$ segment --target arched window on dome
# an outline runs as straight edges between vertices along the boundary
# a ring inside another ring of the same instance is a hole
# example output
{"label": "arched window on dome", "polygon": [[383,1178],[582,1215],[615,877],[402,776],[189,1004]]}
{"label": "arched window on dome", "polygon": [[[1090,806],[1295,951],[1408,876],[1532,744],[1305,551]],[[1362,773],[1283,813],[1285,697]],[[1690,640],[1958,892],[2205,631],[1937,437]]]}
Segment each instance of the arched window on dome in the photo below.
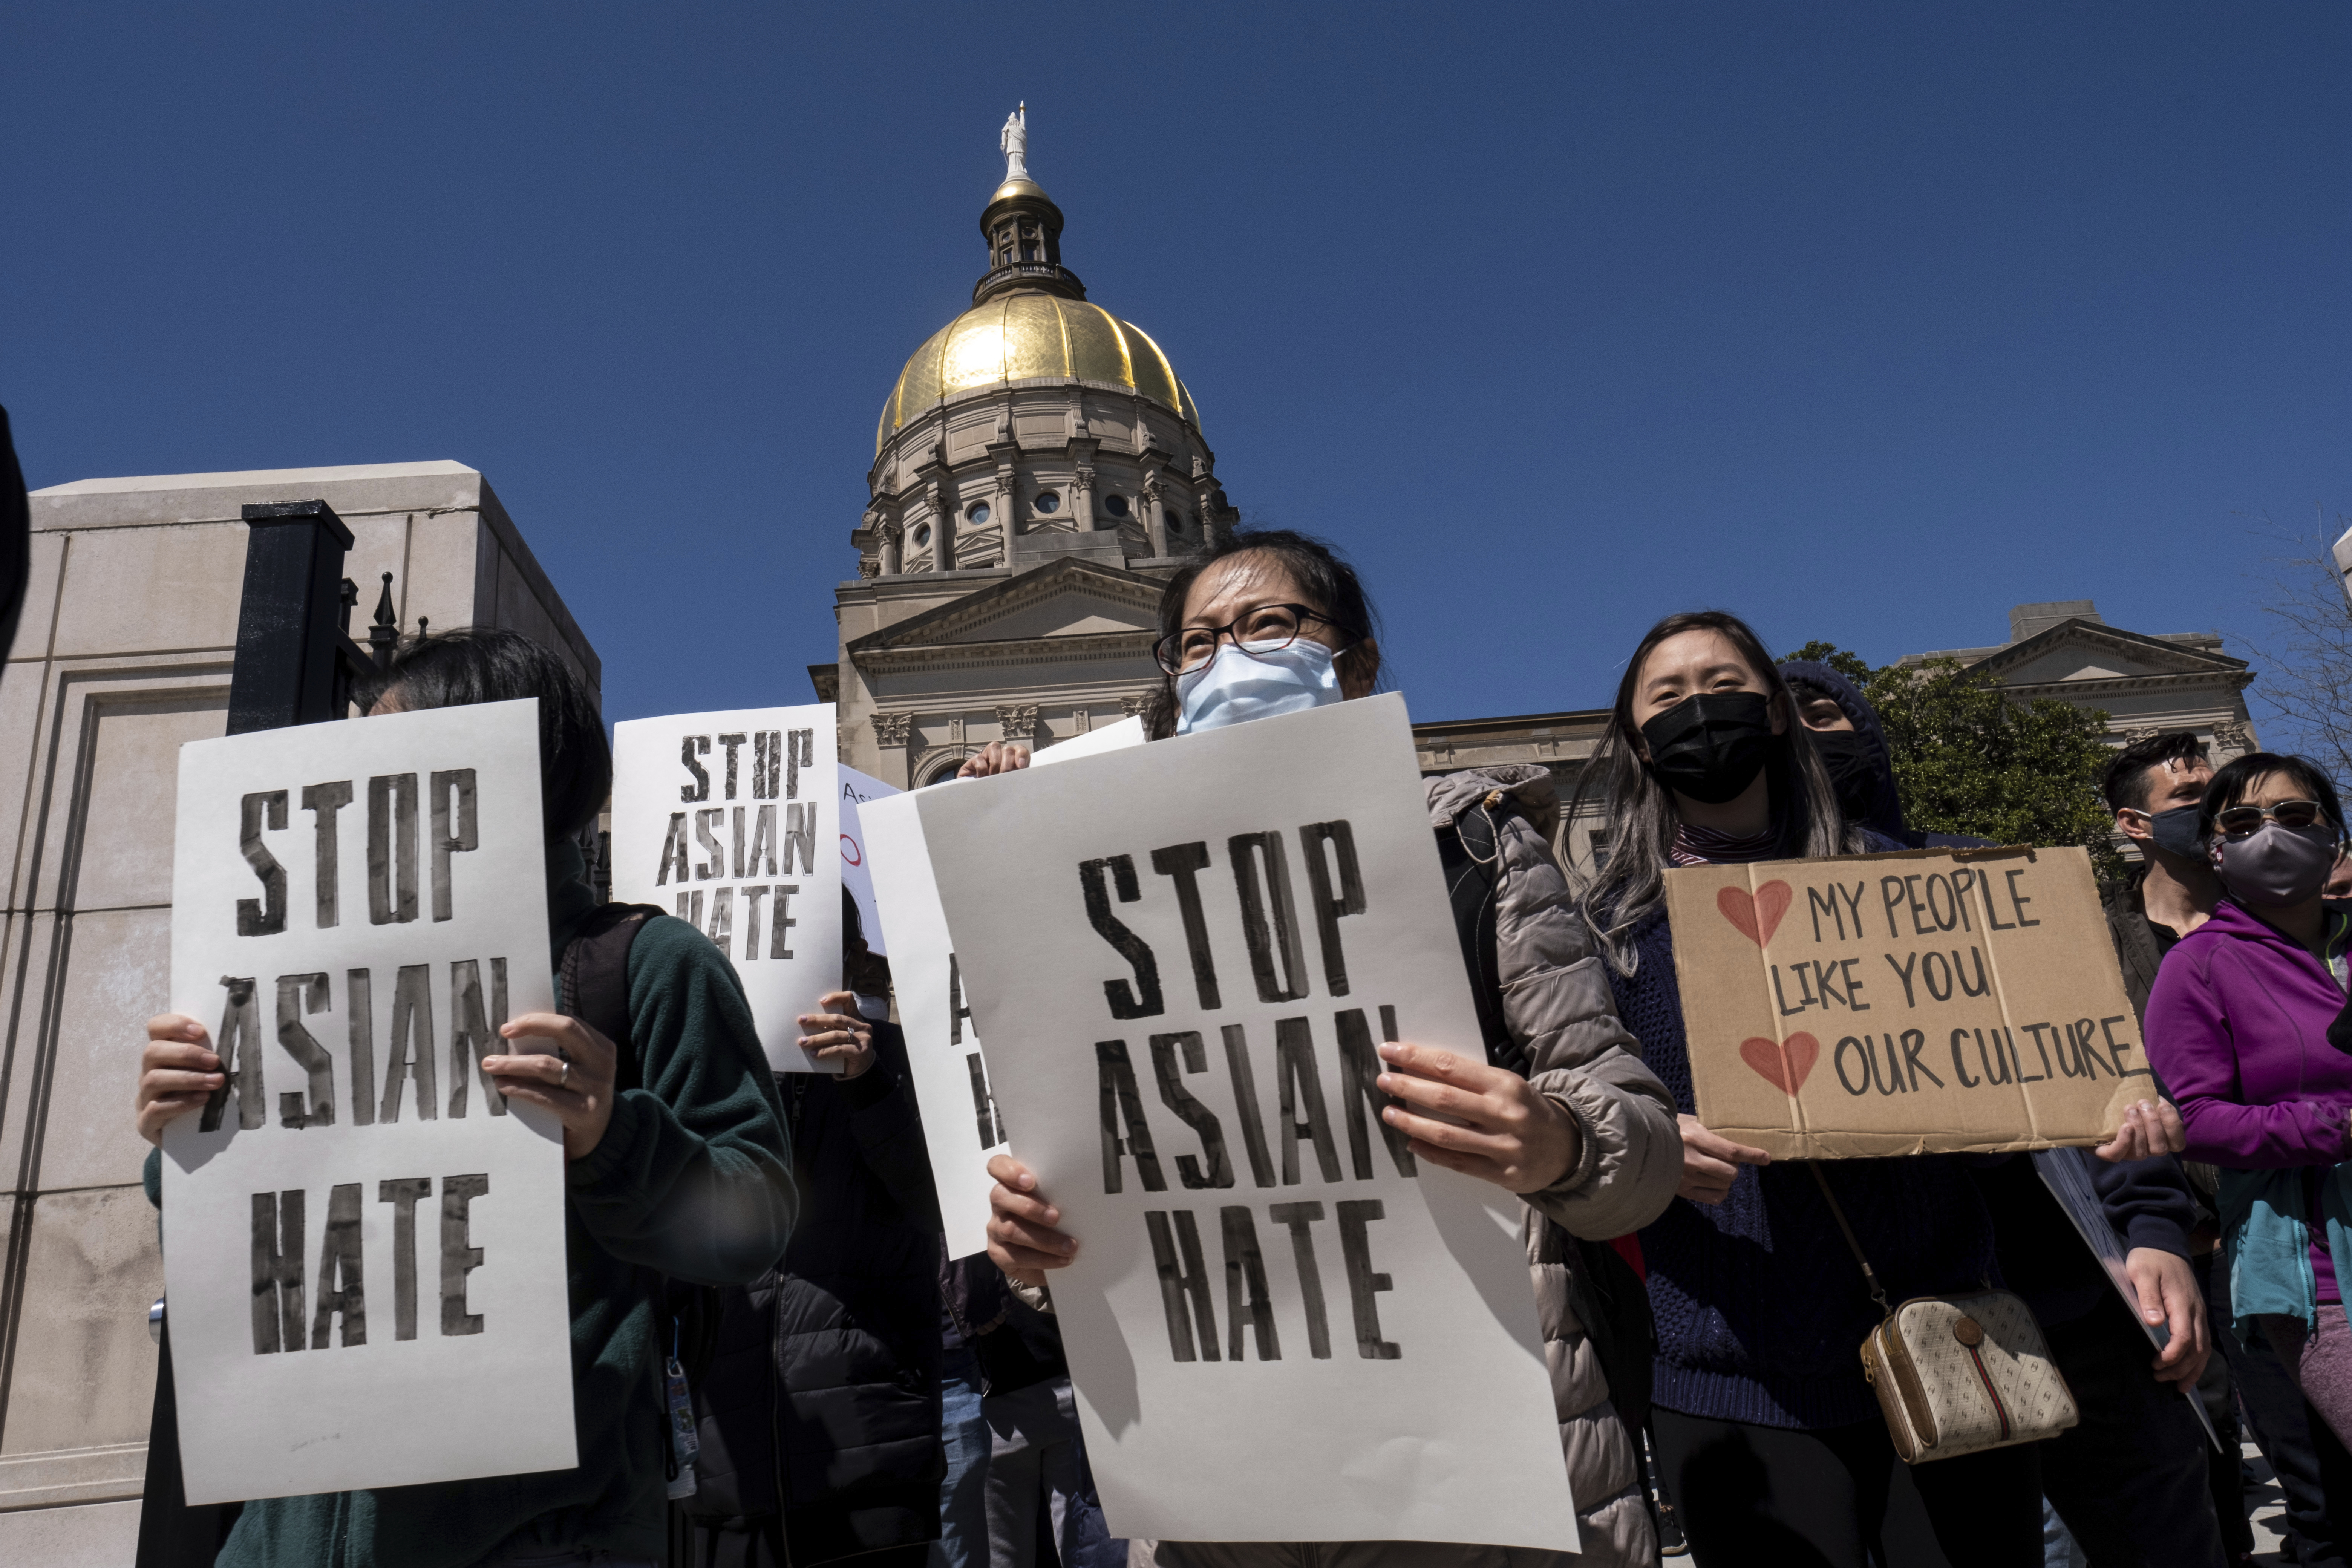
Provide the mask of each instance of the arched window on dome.
{"label": "arched window on dome", "polygon": [[1018,253],[1016,246],[1017,229],[1013,222],[1008,221],[998,226],[995,231],[994,265],[1000,267],[1012,264]]}

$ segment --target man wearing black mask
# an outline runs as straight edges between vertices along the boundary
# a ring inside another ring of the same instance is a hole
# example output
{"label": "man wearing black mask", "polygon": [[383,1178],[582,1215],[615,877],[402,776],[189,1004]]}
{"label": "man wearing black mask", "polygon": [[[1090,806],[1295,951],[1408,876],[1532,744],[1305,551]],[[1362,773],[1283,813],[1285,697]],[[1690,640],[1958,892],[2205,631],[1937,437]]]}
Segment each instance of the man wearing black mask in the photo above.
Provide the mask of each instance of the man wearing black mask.
{"label": "man wearing black mask", "polygon": [[2116,829],[2139,850],[2143,862],[2109,902],[2109,922],[2135,1008],[2143,1012],[2158,962],[2173,944],[2209,920],[2223,890],[2198,834],[2198,809],[2213,771],[2195,734],[2182,731],[2145,738],[2126,747],[2106,768],[2102,789],[2115,815]]}

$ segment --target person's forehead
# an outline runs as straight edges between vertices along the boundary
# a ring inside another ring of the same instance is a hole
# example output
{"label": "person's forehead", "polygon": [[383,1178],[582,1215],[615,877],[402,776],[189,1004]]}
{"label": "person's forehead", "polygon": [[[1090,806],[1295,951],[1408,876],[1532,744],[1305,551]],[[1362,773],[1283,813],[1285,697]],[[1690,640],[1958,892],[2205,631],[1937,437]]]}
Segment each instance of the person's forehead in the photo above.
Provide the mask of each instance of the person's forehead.
{"label": "person's forehead", "polygon": [[2282,771],[2264,773],[2248,782],[2241,801],[2266,804],[2288,800],[2311,798],[2311,792],[2290,773]]}
{"label": "person's forehead", "polygon": [[1720,631],[1710,628],[1696,628],[1675,634],[1657,644],[1644,661],[1643,677],[1644,680],[1732,666],[1745,672],[1753,673],[1747,658],[1731,638]]}
{"label": "person's forehead", "polygon": [[1226,612],[1265,603],[1313,603],[1279,557],[1251,551],[1218,561],[1203,571],[1187,594],[1187,622],[1201,620],[1212,611]]}

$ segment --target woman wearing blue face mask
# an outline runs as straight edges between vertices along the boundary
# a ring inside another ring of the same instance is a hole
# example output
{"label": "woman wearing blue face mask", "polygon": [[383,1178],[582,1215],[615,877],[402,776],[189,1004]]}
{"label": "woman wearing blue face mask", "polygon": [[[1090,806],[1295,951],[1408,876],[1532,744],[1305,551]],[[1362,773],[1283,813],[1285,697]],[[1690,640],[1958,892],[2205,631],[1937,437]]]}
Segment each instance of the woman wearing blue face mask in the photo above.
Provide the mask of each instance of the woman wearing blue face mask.
{"label": "woman wearing blue face mask", "polygon": [[2159,968],[2146,1013],[2148,1056],[2174,1093],[2187,1128],[2187,1158],[2222,1166],[2219,1198],[2231,1307],[2242,1334],[2258,1319],[2264,1335],[2337,1436],[2352,1439],[2352,1323],[2347,1323],[2345,1289],[2352,1262],[2352,1012],[2347,1009],[2347,947],[2352,944],[2352,912],[2325,899],[2325,886],[2347,836],[2336,793],[2323,772],[2305,758],[2258,752],[2240,756],[2215,773],[2200,806],[2199,827],[2225,895],[2209,920],[2179,939]]}
{"label": "woman wearing blue face mask", "polygon": [[[1662,619],[1633,650],[1577,804],[1590,795],[1609,832],[1607,860],[1587,882],[1579,902],[1605,951],[1616,1009],[1681,1111],[1683,1172],[1677,1200],[1640,1236],[1658,1332],[1652,1426],[1663,1480],[1700,1568],[1771,1561],[1862,1568],[1868,1564],[2036,1565],[2042,1560],[2040,1489],[2031,1448],[1997,1448],[1907,1469],[1898,1461],[1856,1351],[1881,1318],[1811,1171],[1727,1140],[1697,1121],[1689,1064],[1694,1048],[1730,1049],[1737,1042],[1686,1038],[1663,885],[1668,868],[1901,849],[1899,843],[1843,821],[1835,790],[1782,678],[1752,629],[1729,614],[1699,611]],[[1825,1162],[1820,1167],[1893,1300],[1973,1288],[1994,1269],[1991,1224],[1965,1169],[1948,1156]]]}
{"label": "woman wearing blue face mask", "polygon": [[[1517,1193],[1584,1552],[1576,1558],[1486,1546],[1379,1542],[1317,1544],[1313,1558],[1339,1568],[1489,1568],[1649,1563],[1657,1547],[1642,1491],[1634,1432],[1647,1380],[1646,1362],[1627,1372],[1632,1346],[1648,1340],[1647,1303],[1631,1269],[1605,1243],[1653,1219],[1674,1197],[1681,1150],[1664,1089],[1634,1057],[1547,839],[1558,812],[1548,769],[1505,765],[1429,780],[1428,798],[1488,1054],[1484,1063],[1406,1044],[1383,1045],[1381,1089],[1413,1107],[1445,1107],[1445,1122],[1392,1106],[1382,1114],[1412,1136],[1415,1154]],[[1381,673],[1373,610],[1353,570],[1324,543],[1295,533],[1267,531],[1230,535],[1173,577],[1163,599],[1156,653],[1166,679],[1145,716],[1155,741],[1369,695]],[[994,1160],[990,1257],[1032,1293],[1078,1248],[1027,1169],[1004,1155]],[[1160,1542],[1159,1568],[1289,1568],[1308,1556],[1294,1544]]]}

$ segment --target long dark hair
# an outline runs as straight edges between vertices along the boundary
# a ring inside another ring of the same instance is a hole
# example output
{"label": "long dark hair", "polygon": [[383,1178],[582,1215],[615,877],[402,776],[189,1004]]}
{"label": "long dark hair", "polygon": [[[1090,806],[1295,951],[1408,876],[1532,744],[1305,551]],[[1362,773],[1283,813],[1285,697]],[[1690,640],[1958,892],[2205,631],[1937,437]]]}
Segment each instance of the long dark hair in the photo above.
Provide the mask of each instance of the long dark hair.
{"label": "long dark hair", "polygon": [[[1307,596],[1319,604],[1330,618],[1362,639],[1340,656],[1360,662],[1349,667],[1350,675],[1367,675],[1377,685],[1381,673],[1378,613],[1352,565],[1327,541],[1287,530],[1235,529],[1220,532],[1203,551],[1189,558],[1169,581],[1158,609],[1159,637],[1170,637],[1182,628],[1188,594],[1203,571],[1219,562],[1245,552],[1265,555],[1282,565]],[[1172,736],[1179,709],[1174,678],[1161,671],[1159,685],[1148,700],[1143,713],[1148,738],[1157,740]]]}
{"label": "long dark hair", "polygon": [[1786,722],[1769,748],[1766,767],[1772,822],[1779,834],[1774,858],[1813,858],[1862,850],[1865,842],[1844,822],[1834,789],[1797,712],[1795,701],[1760,639],[1746,623],[1724,611],[1698,611],[1671,615],[1654,625],[1637,646],[1621,679],[1610,726],[1583,771],[1569,808],[1571,821],[1590,798],[1596,801],[1608,832],[1606,865],[1585,879],[1577,900],[1583,916],[1622,973],[1633,973],[1636,961],[1631,934],[1660,904],[1678,817],[1672,794],[1640,754],[1641,735],[1633,715],[1636,690],[1646,659],[1665,639],[1690,631],[1715,631],[1730,641],[1765,686],[1772,708]]}
{"label": "long dark hair", "polygon": [[2335,788],[2323,769],[2310,759],[2299,755],[2252,752],[2231,760],[2214,773],[2201,800],[2198,823],[2200,837],[2210,845],[2218,813],[2241,803],[2261,779],[2274,774],[2284,775],[2323,809],[2340,846],[2347,840],[2347,828]]}
{"label": "long dark hair", "polygon": [[520,633],[496,627],[472,627],[407,637],[397,647],[391,666],[355,693],[364,710],[394,691],[404,710],[421,710],[531,698],[538,698],[542,800],[548,843],[575,838],[595,821],[610,791],[613,766],[597,702],[562,658]]}

